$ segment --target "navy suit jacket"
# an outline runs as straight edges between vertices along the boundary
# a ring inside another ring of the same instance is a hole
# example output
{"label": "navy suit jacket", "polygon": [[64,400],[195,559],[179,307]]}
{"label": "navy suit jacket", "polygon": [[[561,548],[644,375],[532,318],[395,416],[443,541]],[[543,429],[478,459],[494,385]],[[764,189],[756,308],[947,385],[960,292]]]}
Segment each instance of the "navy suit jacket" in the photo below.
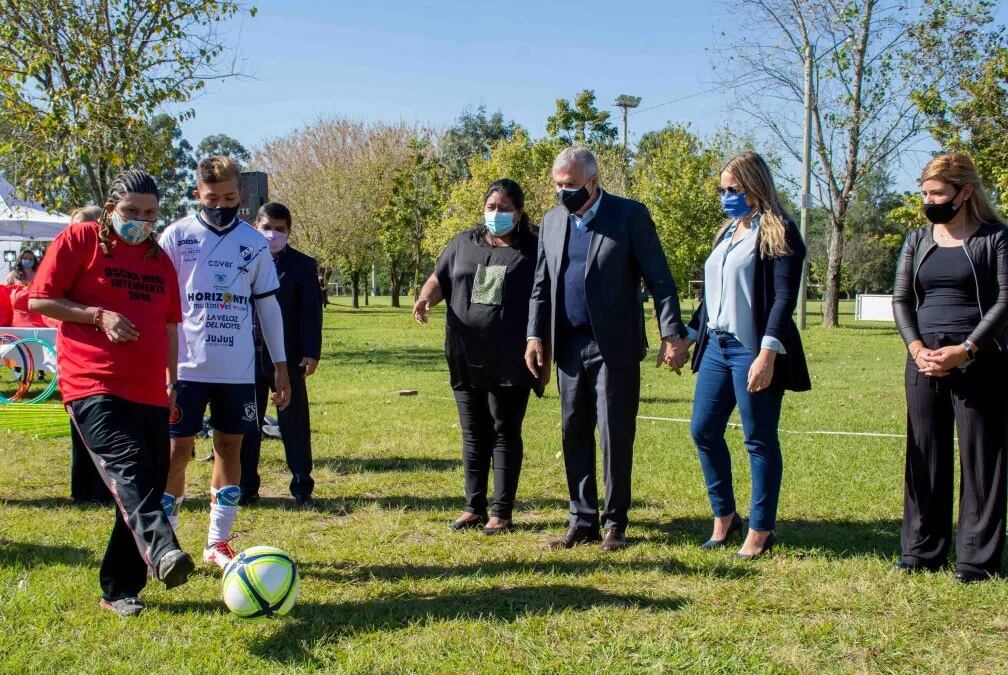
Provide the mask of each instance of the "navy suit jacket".
{"label": "navy suit jacket", "polygon": [[[320,360],[322,341],[322,297],[318,277],[318,267],[315,259],[287,245],[274,260],[279,281],[279,288],[276,295],[283,316],[285,348],[289,372],[295,374],[302,371],[297,366],[304,357]],[[273,364],[265,344],[262,350],[265,364]]]}
{"label": "navy suit jacket", "polygon": [[[585,273],[585,288],[593,333],[600,352],[606,364],[612,366],[629,365],[644,359],[647,349],[641,298],[641,281],[645,284],[653,299],[661,335],[675,339],[687,335],[681,316],[677,289],[648,209],[640,202],[603,192],[597,214],[587,225],[592,232]],[[529,310],[528,337],[539,337],[555,356],[557,292],[563,285],[561,271],[569,219],[568,210],[558,205],[544,215],[540,230],[536,273]]]}

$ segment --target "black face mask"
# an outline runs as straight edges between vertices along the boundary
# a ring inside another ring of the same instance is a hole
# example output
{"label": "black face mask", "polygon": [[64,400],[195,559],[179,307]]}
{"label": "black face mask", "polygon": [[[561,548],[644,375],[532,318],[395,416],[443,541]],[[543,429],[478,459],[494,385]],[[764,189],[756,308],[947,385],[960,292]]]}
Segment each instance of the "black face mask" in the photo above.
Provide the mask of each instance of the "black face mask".
{"label": "black face mask", "polygon": [[954,218],[960,207],[957,207],[954,202],[963,189],[961,187],[949,201],[942,203],[924,203],[924,215],[932,224],[947,224]]}
{"label": "black face mask", "polygon": [[208,222],[216,227],[223,227],[231,224],[236,217],[240,207],[237,205],[232,207],[203,207],[202,211],[204,216]]}
{"label": "black face mask", "polygon": [[574,189],[564,188],[557,191],[556,196],[558,201],[571,213],[575,213],[579,210],[589,201],[591,194],[588,190],[587,183],[579,189]]}

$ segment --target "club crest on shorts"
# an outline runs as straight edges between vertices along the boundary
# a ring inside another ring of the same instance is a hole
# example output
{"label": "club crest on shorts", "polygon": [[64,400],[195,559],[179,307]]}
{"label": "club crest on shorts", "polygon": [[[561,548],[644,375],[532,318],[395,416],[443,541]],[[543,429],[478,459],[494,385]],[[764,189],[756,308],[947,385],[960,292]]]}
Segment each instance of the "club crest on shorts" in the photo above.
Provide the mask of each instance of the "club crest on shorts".
{"label": "club crest on shorts", "polygon": [[245,263],[251,262],[253,256],[253,252],[251,248],[242,244],[240,247],[240,256]]}
{"label": "club crest on shorts", "polygon": [[181,408],[177,405],[173,405],[171,411],[169,421],[170,424],[177,424],[182,421],[183,415]]}
{"label": "club crest on shorts", "polygon": [[253,401],[245,404],[244,409],[244,413],[243,420],[248,421],[256,421],[257,415],[256,405]]}

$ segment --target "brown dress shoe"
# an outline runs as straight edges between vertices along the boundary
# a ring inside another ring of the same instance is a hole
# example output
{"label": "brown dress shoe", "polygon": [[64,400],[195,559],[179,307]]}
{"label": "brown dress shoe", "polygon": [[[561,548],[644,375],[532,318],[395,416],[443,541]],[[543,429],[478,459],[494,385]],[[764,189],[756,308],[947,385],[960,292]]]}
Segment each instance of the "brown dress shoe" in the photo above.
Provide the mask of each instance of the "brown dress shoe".
{"label": "brown dress shoe", "polygon": [[549,546],[553,549],[569,549],[581,544],[597,542],[601,540],[599,530],[595,527],[585,527],[571,526],[567,531],[563,538],[549,540]]}
{"label": "brown dress shoe", "polygon": [[613,552],[621,550],[627,546],[627,540],[624,532],[616,529],[609,529],[605,531],[605,535],[601,545],[601,550],[609,552]]}

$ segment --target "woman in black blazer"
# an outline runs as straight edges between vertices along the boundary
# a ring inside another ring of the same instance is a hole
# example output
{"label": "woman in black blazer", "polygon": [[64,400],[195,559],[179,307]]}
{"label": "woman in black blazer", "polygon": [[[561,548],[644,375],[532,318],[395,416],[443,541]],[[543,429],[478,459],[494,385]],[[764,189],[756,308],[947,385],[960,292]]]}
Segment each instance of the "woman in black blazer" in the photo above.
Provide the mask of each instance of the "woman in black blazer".
{"label": "woman in black blazer", "polygon": [[1008,230],[988,198],[971,159],[963,154],[938,155],[926,165],[920,179],[925,215],[932,225],[909,232],[904,242],[895,279],[893,305],[897,327],[908,349],[905,373],[907,431],[904,516],[901,536],[902,556],[895,568],[902,571],[936,570],[945,564],[950,547],[953,509],[954,429],[958,435],[961,469],[959,517],[956,540],[956,578],[964,584],[983,580],[999,571],[1005,536],[1006,504],[1006,382],[1008,378]]}
{"label": "woman in black blazer", "polygon": [[793,318],[806,248],[797,229],[780,204],[769,167],[760,155],[748,151],[731,159],[722,171],[719,190],[727,220],[715,238],[713,250],[705,264],[704,297],[689,325],[690,338],[696,342],[691,368],[697,376],[690,430],[698,452],[715,520],[712,535],[702,548],[721,548],[744,525],[735,505],[729,449],[724,437],[730,414],[738,406],[752,473],[752,493],[748,534],[737,556],[749,560],[772,550],[783,463],[777,428],[785,390],[804,391],[812,387],[798,331]]}

